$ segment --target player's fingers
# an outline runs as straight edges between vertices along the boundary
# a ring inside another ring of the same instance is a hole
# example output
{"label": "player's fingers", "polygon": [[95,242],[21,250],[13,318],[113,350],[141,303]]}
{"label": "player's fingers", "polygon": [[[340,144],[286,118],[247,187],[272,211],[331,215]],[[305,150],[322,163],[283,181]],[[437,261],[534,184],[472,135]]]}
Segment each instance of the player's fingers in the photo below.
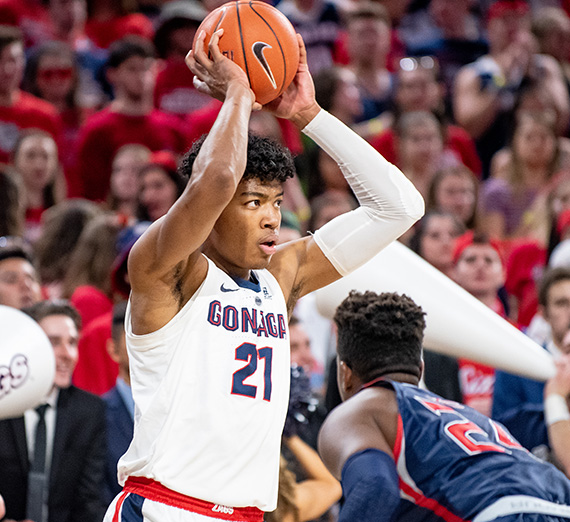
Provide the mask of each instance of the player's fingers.
{"label": "player's fingers", "polygon": [[206,35],[205,31],[201,30],[199,34],[194,47],[192,55],[195,61],[203,66],[207,66],[210,62],[211,63],[206,52],[204,44],[205,39]]}
{"label": "player's fingers", "polygon": [[219,40],[223,35],[224,31],[223,27],[214,32],[210,40],[208,47],[210,55],[214,61],[218,60],[224,57],[219,48]]}
{"label": "player's fingers", "polygon": [[299,64],[302,64],[307,65],[307,54],[305,45],[302,36],[298,33],[296,34],[299,47]]}

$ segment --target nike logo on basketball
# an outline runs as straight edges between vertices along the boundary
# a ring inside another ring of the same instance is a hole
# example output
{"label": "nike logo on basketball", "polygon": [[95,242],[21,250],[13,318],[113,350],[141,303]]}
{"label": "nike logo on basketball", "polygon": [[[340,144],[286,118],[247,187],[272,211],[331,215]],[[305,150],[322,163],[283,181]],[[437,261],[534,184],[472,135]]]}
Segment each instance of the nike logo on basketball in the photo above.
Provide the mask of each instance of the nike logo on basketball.
{"label": "nike logo on basketball", "polygon": [[252,46],[252,51],[254,55],[262,67],[269,79],[274,89],[278,88],[270,67],[264,55],[265,48],[271,48],[271,46],[264,42],[255,42]]}
{"label": "nike logo on basketball", "polygon": [[220,285],[220,290],[223,292],[234,292],[239,290],[237,287],[236,289],[228,288],[224,287],[224,286],[223,282],[221,286]]}

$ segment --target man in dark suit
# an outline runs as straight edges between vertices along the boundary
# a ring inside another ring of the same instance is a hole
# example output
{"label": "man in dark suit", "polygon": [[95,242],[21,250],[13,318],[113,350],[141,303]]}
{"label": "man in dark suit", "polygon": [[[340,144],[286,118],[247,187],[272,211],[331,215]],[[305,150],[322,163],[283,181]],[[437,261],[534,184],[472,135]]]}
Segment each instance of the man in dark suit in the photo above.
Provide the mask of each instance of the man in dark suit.
{"label": "man in dark suit", "polygon": [[[76,310],[66,301],[54,302],[43,301],[23,310],[34,318],[46,333],[53,347],[56,363],[54,386],[46,400],[45,415],[40,416],[35,410],[28,410],[21,417],[0,421],[0,494],[4,497],[7,519],[19,520],[30,519],[36,522],[101,522],[105,508],[102,498],[102,488],[106,447],[104,407],[101,399],[71,385],[71,377],[77,361],[77,344],[80,328],[80,317]],[[41,443],[38,434],[41,430],[44,434]]]}
{"label": "man in dark suit", "polygon": [[112,336],[108,343],[108,352],[111,357],[119,365],[119,373],[116,385],[103,396],[106,408],[107,432],[107,453],[105,477],[105,500],[109,503],[122,489],[117,480],[117,464],[119,459],[126,451],[132,439],[134,420],[134,403],[130,386],[129,361],[126,347],[124,326],[126,307],[126,301],[116,303],[113,309],[112,328]]}

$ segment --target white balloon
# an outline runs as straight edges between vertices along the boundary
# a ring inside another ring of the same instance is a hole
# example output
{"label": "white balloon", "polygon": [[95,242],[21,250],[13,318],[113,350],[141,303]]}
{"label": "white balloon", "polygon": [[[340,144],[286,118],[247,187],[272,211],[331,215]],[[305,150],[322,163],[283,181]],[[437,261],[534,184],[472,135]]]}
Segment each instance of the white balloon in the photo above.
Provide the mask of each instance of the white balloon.
{"label": "white balloon", "polygon": [[36,407],[48,394],[53,386],[55,373],[55,360],[52,346],[47,336],[37,322],[24,313],[12,307],[0,305],[0,419],[12,418],[22,415],[25,410]]}
{"label": "white balloon", "polygon": [[318,310],[326,317],[332,318],[337,307],[348,295],[350,290],[384,292],[394,292],[409,295],[426,313],[425,347],[442,354],[470,359],[512,373],[543,381],[553,376],[556,371],[551,355],[539,345],[400,242],[394,242],[356,271],[328,286],[317,291],[316,298]]}

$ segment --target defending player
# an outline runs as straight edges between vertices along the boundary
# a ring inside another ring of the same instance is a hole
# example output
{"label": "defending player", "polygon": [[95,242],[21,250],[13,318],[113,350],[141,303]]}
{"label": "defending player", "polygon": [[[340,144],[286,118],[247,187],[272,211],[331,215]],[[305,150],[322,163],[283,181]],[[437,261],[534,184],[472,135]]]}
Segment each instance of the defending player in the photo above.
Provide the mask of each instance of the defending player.
{"label": "defending player", "polygon": [[408,296],[389,293],[378,295],[372,292],[358,293],[353,291],[338,307],[334,319],[338,329],[337,359],[339,389],[344,402],[333,410],[323,425],[319,438],[319,451],[326,465],[337,478],[341,478],[344,498],[338,522],[412,520],[416,522],[444,520],[450,522],[471,521],[475,522],[558,521],[570,519],[570,481],[552,465],[541,462],[516,442],[503,426],[468,407],[442,398],[417,386],[423,369],[422,344],[425,323],[423,311]]}
{"label": "defending player", "polygon": [[[248,122],[252,108],[259,108],[243,71],[218,51],[219,31],[213,35],[207,51],[190,52],[187,61],[201,90],[225,101],[209,136],[186,156],[182,170],[191,176],[186,190],[170,211],[147,230],[133,248],[128,262],[132,289],[126,323],[132,387],[136,407],[134,441],[119,463],[119,479],[126,487],[109,508],[106,521],[198,521],[206,517],[218,520],[259,521],[276,506],[281,433],[288,403],[289,385],[289,356],[287,315],[299,297],[327,284],[358,267],[410,227],[423,213],[423,200],[409,181],[354,133],[316,104],[303,43],[299,36],[300,64],[296,79],[286,92],[265,109],[294,123],[337,160],[363,206],[327,225],[313,236],[277,247],[284,180],[294,172],[289,152],[266,139],[248,137]],[[202,49],[204,38],[202,33],[196,47]]]}

